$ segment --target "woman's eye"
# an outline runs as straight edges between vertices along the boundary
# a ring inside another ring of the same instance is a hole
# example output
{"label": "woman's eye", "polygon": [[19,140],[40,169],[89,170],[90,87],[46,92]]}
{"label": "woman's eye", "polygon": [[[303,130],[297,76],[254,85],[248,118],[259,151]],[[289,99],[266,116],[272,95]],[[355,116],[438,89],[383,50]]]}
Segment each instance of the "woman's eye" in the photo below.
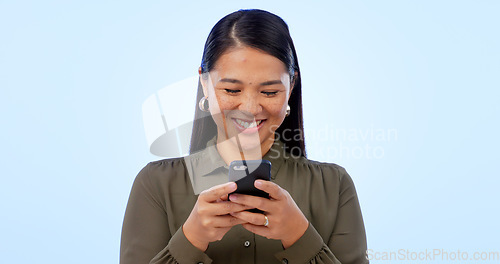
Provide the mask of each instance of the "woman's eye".
{"label": "woman's eye", "polygon": [[225,89],[226,92],[231,94],[235,94],[241,91],[239,90],[229,89]]}
{"label": "woman's eye", "polygon": [[267,91],[263,91],[261,92],[267,96],[272,96],[277,94],[279,92],[277,91],[273,91],[271,92]]}

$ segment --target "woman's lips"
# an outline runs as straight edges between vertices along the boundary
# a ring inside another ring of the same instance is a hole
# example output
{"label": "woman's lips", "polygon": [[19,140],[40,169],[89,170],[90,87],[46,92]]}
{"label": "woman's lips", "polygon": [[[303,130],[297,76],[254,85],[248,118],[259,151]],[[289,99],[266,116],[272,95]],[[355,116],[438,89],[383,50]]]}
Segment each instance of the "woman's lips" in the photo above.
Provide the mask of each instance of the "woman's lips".
{"label": "woman's lips", "polygon": [[258,132],[265,122],[266,121],[265,119],[255,120],[255,122],[252,120],[247,120],[235,118],[232,118],[233,123],[234,123],[236,128],[238,129],[240,133],[249,134]]}

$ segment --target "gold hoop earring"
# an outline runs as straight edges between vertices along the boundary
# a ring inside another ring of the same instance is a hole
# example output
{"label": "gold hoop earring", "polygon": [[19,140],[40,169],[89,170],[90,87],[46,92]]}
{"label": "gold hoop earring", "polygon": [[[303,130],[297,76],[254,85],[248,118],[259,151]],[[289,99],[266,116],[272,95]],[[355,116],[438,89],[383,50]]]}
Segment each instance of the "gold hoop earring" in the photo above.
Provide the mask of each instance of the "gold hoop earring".
{"label": "gold hoop earring", "polygon": [[209,108],[208,97],[205,97],[201,98],[198,105],[200,110],[204,112],[209,112]]}
{"label": "gold hoop earring", "polygon": [[291,110],[289,105],[287,105],[286,112],[286,117],[290,115],[290,112]]}

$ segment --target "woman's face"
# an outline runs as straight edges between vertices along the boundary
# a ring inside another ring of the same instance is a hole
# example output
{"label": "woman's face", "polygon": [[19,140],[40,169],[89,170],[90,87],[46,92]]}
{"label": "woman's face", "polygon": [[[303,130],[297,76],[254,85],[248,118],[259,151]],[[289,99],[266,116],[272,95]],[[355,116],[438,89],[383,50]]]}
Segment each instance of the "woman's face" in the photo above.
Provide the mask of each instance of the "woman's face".
{"label": "woman's face", "polygon": [[219,57],[212,71],[201,78],[205,94],[208,98],[210,111],[217,125],[219,141],[229,139],[236,144],[240,144],[242,151],[264,146],[271,146],[274,141],[274,132],[281,124],[285,117],[288,100],[291,92],[290,83],[290,77],[284,63],[275,57],[256,49],[248,47],[242,47],[229,50]]}

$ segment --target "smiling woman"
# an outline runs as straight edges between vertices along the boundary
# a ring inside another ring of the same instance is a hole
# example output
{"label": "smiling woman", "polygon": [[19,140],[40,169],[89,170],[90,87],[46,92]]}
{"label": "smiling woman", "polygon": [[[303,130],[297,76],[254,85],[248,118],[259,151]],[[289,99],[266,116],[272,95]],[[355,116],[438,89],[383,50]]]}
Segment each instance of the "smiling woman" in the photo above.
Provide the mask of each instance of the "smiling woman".
{"label": "smiling woman", "polygon": [[[209,71],[213,81],[219,82],[228,79],[224,84],[247,85],[262,82],[270,85],[280,80],[283,89],[288,87],[288,105],[284,105],[285,109],[291,109],[287,117],[275,131],[280,136],[287,127],[294,135],[303,131],[301,90],[301,79],[298,61],[293,42],[286,24],[280,17],[262,10],[240,10],[223,18],[214,26],[207,39],[199,71],[206,78]],[[195,152],[205,148],[207,142],[215,136],[218,132],[216,125],[210,117],[210,113],[201,111],[196,107],[190,151]],[[287,149],[295,151],[297,156],[306,156],[304,138],[300,136],[300,140],[283,142]],[[198,88],[197,101],[201,101],[206,95],[207,87],[201,81]],[[230,76],[213,76],[218,73],[229,74],[237,74],[241,79]],[[269,87],[262,93],[274,92],[275,87]],[[210,98],[214,107],[214,98]],[[254,59],[252,55],[259,55]],[[246,55],[241,58],[237,55]],[[231,93],[229,88],[226,92]],[[262,85],[262,89],[267,85]],[[214,78],[220,77],[220,80]]]}
{"label": "smiling woman", "polygon": [[[262,10],[240,10],[224,17],[215,25],[208,37],[199,69],[198,102],[194,121],[190,155],[184,158],[167,159],[151,162],[141,170],[133,185],[123,224],[120,263],[351,263],[367,263],[365,229],[354,184],[344,168],[332,163],[320,163],[306,158],[302,120],[301,87],[300,70],[294,46],[286,24],[280,17]],[[269,165],[270,181],[253,180],[254,187],[266,193],[265,197],[234,193],[240,186],[228,181],[228,164],[241,160],[255,160]]]}

